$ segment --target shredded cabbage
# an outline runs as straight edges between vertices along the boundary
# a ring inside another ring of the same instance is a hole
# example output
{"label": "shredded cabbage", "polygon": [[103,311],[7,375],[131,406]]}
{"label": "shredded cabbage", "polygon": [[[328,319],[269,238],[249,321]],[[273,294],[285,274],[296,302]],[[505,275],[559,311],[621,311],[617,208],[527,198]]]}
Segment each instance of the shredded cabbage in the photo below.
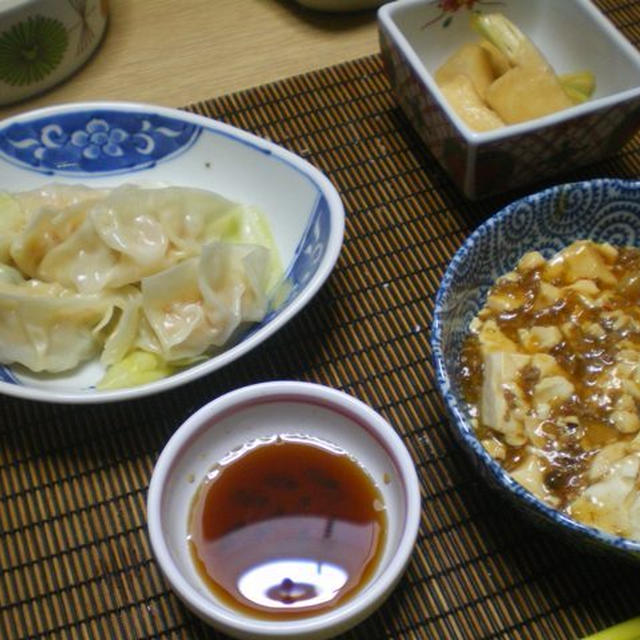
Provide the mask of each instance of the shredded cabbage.
{"label": "shredded cabbage", "polygon": [[169,365],[158,356],[151,353],[135,349],[121,360],[110,366],[102,379],[97,385],[98,389],[105,390],[131,387],[149,383],[172,375],[178,368]]}

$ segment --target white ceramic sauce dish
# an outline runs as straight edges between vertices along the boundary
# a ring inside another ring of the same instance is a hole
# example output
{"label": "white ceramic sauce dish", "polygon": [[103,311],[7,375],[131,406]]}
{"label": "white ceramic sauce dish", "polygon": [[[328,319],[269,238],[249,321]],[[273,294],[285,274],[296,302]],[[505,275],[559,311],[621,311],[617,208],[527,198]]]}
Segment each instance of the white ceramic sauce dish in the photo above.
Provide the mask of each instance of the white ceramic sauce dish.
{"label": "white ceramic sauce dish", "polygon": [[[366,404],[342,392],[316,384],[292,381],[278,381],[254,385],[236,390],[214,400],[191,416],[173,435],[159,457],[150,482],[147,505],[149,534],[154,555],[165,576],[179,597],[194,613],[219,630],[238,638],[327,638],[347,630],[372,613],[391,592],[406,567],[416,539],[421,511],[419,483],[412,459],[400,437],[390,424]],[[379,562],[369,580],[352,596],[332,609],[305,617],[282,620],[262,620],[232,608],[211,593],[195,568],[187,543],[190,508],[198,487],[211,469],[231,451],[254,440],[284,433],[298,433],[331,443],[345,451],[364,468],[381,493],[387,517],[387,533]]]}

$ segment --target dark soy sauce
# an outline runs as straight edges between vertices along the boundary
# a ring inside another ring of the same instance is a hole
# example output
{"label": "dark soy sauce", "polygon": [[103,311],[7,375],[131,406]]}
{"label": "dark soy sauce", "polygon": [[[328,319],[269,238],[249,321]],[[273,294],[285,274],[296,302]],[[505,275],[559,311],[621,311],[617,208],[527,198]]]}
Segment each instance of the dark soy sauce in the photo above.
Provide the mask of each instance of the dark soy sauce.
{"label": "dark soy sauce", "polygon": [[302,436],[275,436],[271,439],[253,442],[227,458],[212,470],[194,498],[189,521],[189,543],[192,557],[200,575],[214,594],[229,606],[260,618],[281,619],[320,613],[330,609],[356,593],[373,573],[381,556],[387,525],[381,494],[365,470],[345,452],[319,440]]}

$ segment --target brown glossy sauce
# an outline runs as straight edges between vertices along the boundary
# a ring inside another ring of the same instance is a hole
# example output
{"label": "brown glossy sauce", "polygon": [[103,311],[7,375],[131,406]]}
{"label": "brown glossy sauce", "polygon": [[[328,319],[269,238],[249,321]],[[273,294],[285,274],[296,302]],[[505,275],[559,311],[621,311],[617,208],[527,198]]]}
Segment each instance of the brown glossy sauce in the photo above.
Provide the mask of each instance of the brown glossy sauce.
{"label": "brown glossy sauce", "polygon": [[364,469],[346,453],[314,439],[299,436],[280,436],[251,443],[218,465],[211,471],[195,497],[190,516],[189,541],[192,557],[199,573],[212,592],[228,606],[260,618],[281,619],[318,613],[330,609],[351,596],[369,579],[379,562],[386,534],[386,517],[380,492]]}
{"label": "brown glossy sauce", "polygon": [[[603,312],[620,311],[636,319],[640,313],[640,249],[623,246],[611,268],[617,284],[605,287],[611,294],[604,308],[591,308],[583,303],[577,294],[569,293],[551,305],[539,309],[535,303],[542,279],[541,269],[534,269],[515,280],[500,280],[494,286],[491,291],[520,300],[524,303],[515,310],[491,313],[501,331],[517,344],[519,329],[537,326],[559,326],[569,321],[575,326],[550,352],[576,389],[572,397],[556,408],[542,426],[546,441],[544,482],[547,489],[558,498],[560,508],[565,507],[585,486],[585,473],[592,458],[603,446],[615,441],[629,440],[634,434],[621,434],[611,425],[610,416],[616,391],[609,392],[609,402],[603,402],[598,385],[599,375],[614,362],[617,345],[624,340],[640,347],[640,334],[625,326],[617,327],[603,316]],[[465,399],[472,406],[477,406],[480,398],[483,375],[483,361],[477,336],[471,334],[466,340],[461,353],[460,380]],[[521,371],[519,385],[525,396],[529,396],[537,381],[537,372],[531,368]],[[509,471],[517,467],[522,458],[522,448],[506,445],[506,457],[500,463]],[[603,328],[602,335],[595,337],[584,332],[581,327],[591,323],[599,324]],[[477,429],[480,439],[494,435],[501,436],[480,422]],[[577,416],[578,424],[572,424],[562,418]],[[563,282],[551,282],[561,287]]]}

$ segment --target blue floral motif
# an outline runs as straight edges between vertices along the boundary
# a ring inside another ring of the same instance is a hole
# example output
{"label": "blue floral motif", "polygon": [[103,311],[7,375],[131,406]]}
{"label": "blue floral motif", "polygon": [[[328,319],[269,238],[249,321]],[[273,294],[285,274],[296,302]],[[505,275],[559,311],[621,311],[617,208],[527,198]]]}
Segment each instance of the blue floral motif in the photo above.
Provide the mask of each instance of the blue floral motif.
{"label": "blue floral motif", "polygon": [[88,114],[84,112],[71,112],[37,119],[26,122],[16,122],[0,129],[0,155],[12,163],[45,173],[58,175],[109,174],[148,168],[186,151],[199,137],[201,130],[199,126],[172,118],[149,113],[97,110]]}
{"label": "blue floral motif", "polygon": [[108,156],[117,157],[125,154],[120,144],[126,140],[129,136],[127,132],[120,128],[116,127],[110,128],[108,122],[102,119],[94,119],[88,122],[84,130],[78,130],[73,132],[70,137],[71,143],[83,149],[82,153],[85,158],[94,159],[98,158],[102,152]]}
{"label": "blue floral motif", "polygon": [[292,284],[291,296],[295,295],[304,288],[315,273],[319,264],[325,253],[330,234],[331,226],[329,205],[325,198],[320,198],[317,202],[301,241],[297,249],[293,264],[288,275],[288,279]]}
{"label": "blue floral motif", "polygon": [[585,547],[616,552],[623,556],[640,560],[640,541],[621,538],[587,526],[544,504],[511,477],[487,452],[477,438],[457,385],[461,346],[469,330],[469,324],[484,303],[487,292],[497,277],[514,268],[522,255],[529,250],[537,250],[548,257],[577,239],[587,238],[600,242],[640,247],[640,181],[601,179],[557,186],[515,201],[489,219],[474,231],[456,253],[445,272],[435,302],[431,338],[431,347],[436,373],[436,379],[452,423],[453,433],[481,475],[541,525],[566,535],[574,542]]}

